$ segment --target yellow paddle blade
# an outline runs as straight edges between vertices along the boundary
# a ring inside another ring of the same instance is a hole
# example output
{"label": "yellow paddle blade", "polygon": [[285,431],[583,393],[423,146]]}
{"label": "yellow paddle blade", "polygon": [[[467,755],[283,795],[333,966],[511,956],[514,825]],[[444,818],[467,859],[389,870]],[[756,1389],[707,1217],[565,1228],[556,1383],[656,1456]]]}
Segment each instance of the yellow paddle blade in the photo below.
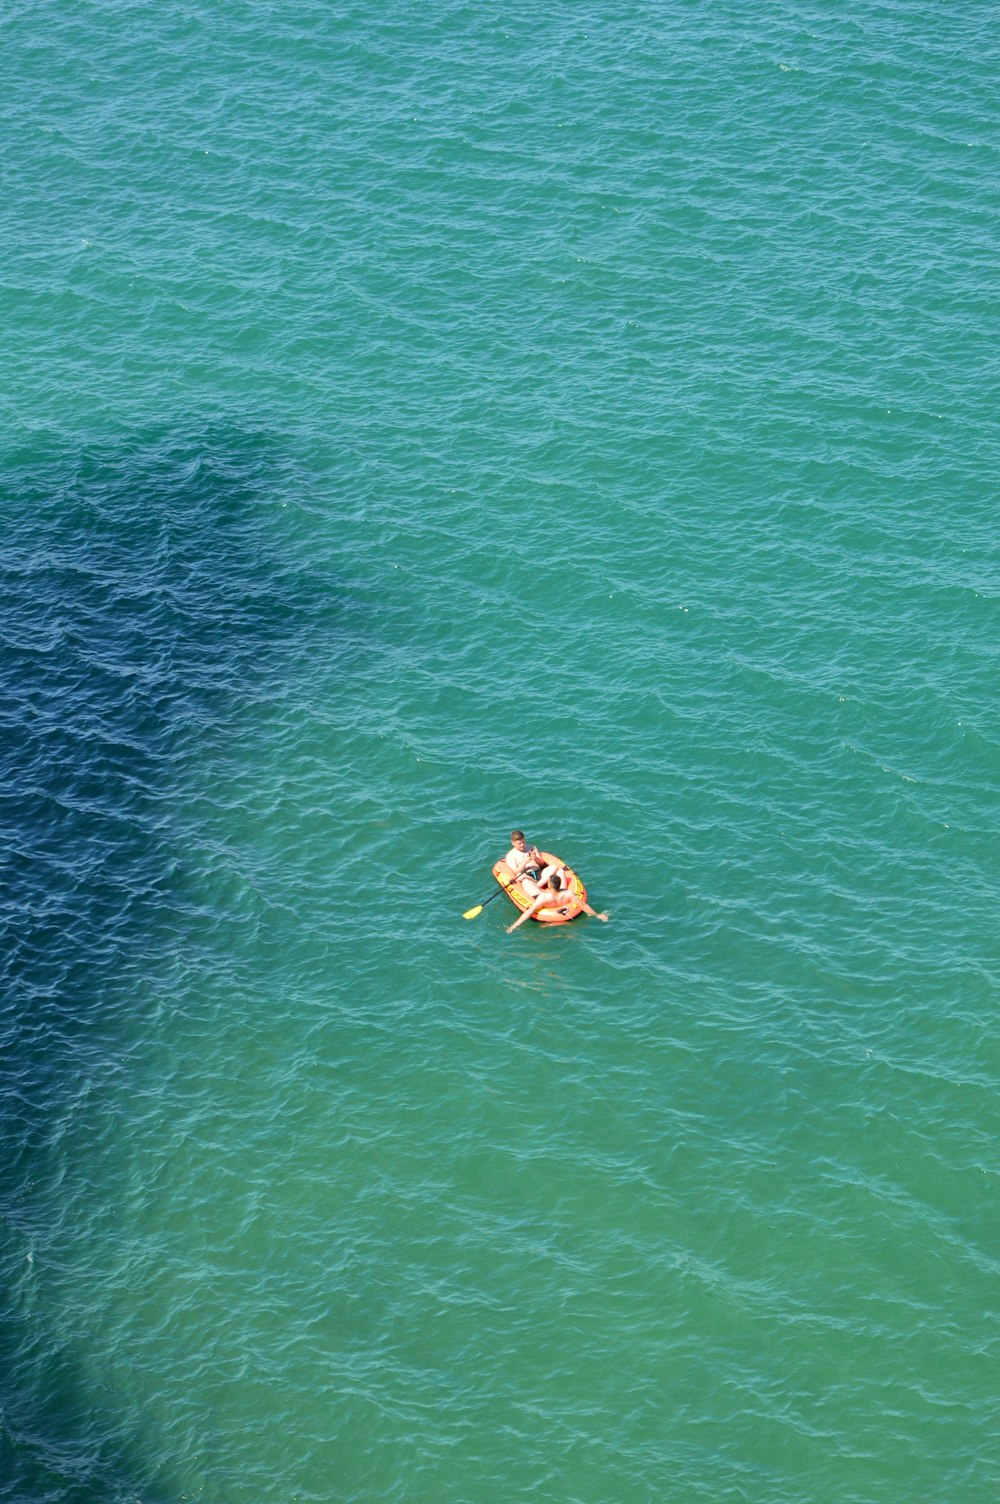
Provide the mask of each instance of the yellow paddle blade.
{"label": "yellow paddle blade", "polygon": [[477,917],[482,911],[483,905],[480,904],[465,912],[462,917],[467,920]]}

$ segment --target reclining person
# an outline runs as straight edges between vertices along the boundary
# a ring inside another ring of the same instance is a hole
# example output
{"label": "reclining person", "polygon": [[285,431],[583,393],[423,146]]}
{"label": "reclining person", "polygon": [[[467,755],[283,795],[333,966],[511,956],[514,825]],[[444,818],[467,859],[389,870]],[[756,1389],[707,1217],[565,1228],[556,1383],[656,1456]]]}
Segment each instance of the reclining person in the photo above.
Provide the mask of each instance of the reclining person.
{"label": "reclining person", "polygon": [[[536,894],[532,902],[507,929],[507,934],[511,933],[543,907],[558,907],[560,903],[568,898],[573,876],[564,864],[549,864],[542,870],[536,889]],[[608,913],[598,913],[584,900],[578,900],[583,912],[604,922],[608,920]]]}

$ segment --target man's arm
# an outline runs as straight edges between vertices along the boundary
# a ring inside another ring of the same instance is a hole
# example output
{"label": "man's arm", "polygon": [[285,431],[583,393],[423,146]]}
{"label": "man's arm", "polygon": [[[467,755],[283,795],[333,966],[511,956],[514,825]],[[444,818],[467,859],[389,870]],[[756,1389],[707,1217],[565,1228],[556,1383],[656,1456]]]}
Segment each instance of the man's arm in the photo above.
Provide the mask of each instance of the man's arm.
{"label": "man's arm", "polygon": [[511,933],[527,920],[550,899],[551,895],[544,891],[537,896],[529,907],[522,911],[517,920],[507,928],[507,934]]}

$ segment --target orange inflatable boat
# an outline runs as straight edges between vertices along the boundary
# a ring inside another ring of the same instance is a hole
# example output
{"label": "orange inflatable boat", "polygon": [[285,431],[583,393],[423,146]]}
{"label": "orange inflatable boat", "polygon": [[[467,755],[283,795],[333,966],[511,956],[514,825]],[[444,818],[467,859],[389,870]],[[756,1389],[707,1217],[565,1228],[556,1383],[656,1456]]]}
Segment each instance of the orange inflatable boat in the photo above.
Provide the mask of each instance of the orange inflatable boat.
{"label": "orange inflatable boat", "polygon": [[[587,897],[586,890],[581,880],[571,869],[567,869],[571,879],[569,887],[562,890],[556,904],[540,908],[531,918],[545,924],[558,924],[567,922],[578,916]],[[530,906],[533,898],[524,892],[521,885],[503,859],[493,866],[493,875],[515,905],[522,912]],[[545,865],[563,865],[559,858],[547,852],[539,852]]]}

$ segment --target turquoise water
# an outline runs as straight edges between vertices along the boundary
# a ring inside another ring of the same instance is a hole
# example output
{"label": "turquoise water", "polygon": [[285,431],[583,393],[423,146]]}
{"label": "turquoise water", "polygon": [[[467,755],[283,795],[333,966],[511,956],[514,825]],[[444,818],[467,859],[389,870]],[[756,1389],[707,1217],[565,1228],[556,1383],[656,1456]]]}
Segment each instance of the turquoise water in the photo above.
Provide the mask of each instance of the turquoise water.
{"label": "turquoise water", "polygon": [[[1000,198],[995,9],[984,4],[655,3],[554,5],[93,3],[3,8],[1,510],[4,607],[0,625],[3,984],[0,994],[0,1497],[22,1504],[493,1504],[827,1504],[993,1504],[998,1495],[998,860],[997,244]],[[468,923],[513,824],[572,862],[612,921],[505,933],[505,898]]]}

